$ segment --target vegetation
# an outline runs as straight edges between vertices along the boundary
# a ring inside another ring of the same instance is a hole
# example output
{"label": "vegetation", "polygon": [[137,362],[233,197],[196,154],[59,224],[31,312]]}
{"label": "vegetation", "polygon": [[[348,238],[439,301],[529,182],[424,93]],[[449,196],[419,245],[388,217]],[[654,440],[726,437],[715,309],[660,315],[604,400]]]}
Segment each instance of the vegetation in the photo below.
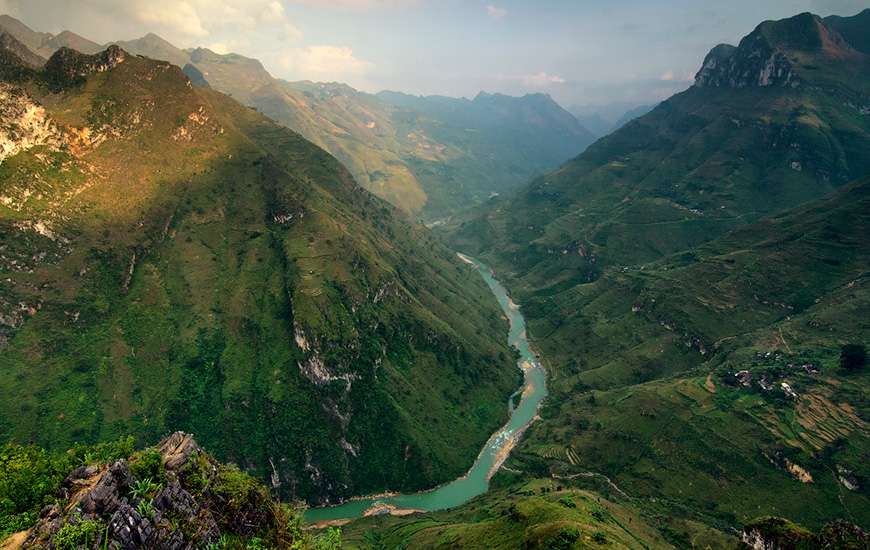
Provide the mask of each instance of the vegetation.
{"label": "vegetation", "polygon": [[765,23],[741,44],[736,60],[760,44],[786,53],[801,84],[789,87],[748,85],[697,86],[670,99],[516,195],[495,200],[447,229],[453,246],[481,257],[501,273],[522,307],[533,339],[549,368],[550,398],[507,466],[528,475],[590,476],[674,519],[661,532],[680,547],[688,544],[686,522],[699,522],[723,530],[747,524],[760,515],[784,516],[815,530],[838,517],[870,525],[863,461],[870,449],[865,370],[849,374],[840,358],[844,344],[867,341],[870,300],[866,267],[870,261],[870,186],[867,147],[870,143],[870,120],[841,98],[868,96],[867,58],[856,54],[828,61],[831,51],[812,44],[827,23],[807,15],[782,22]]}
{"label": "vegetation", "polygon": [[191,68],[204,76],[208,86],[227,94],[297,132],[335,156],[364,188],[402,209],[432,221],[452,215],[459,209],[485,201],[492,194],[515,190],[540,173],[554,168],[586,148],[594,137],[549,97],[538,93],[519,98],[481,93],[475,100],[412,96],[393,92],[366,94],[341,83],[289,82],[272,78],[259,61],[234,54],[221,55],[204,48],[184,51],[151,34],[141,39],[118,43],[128,51]]}
{"label": "vegetation", "polygon": [[[281,495],[319,502],[390,489],[421,490],[462,474],[490,435],[506,418],[506,400],[519,384],[520,374],[504,339],[506,324],[486,284],[422,227],[410,222],[391,206],[361,190],[333,158],[297,135],[217,92],[191,87],[180,70],[164,63],[122,54],[120,64],[52,93],[38,79],[20,84],[30,99],[40,102],[63,139],[21,152],[0,164],[0,194],[10,199],[0,206],[0,274],[5,282],[0,291],[0,394],[18,396],[0,401],[0,440],[33,441],[55,452],[79,442],[94,443],[131,433],[141,445],[175,429],[189,430],[221,458],[241,465],[261,479],[274,480]],[[61,75],[67,61],[75,67],[105,59],[103,55],[78,59],[66,49],[50,66]],[[140,456],[132,468],[155,482],[153,457]]]}
{"label": "vegetation", "polygon": [[[551,549],[616,547],[621,548],[668,548],[669,542],[655,529],[657,518],[646,515],[632,503],[607,500],[594,493],[573,486],[568,482],[539,479],[526,481],[506,489],[496,489],[455,510],[418,515],[408,518],[381,517],[359,520],[345,527],[343,535],[346,548],[477,548],[504,549],[526,548]],[[734,540],[707,532],[699,525],[695,532],[695,542],[703,548],[706,543],[720,547]],[[565,507],[562,500],[570,500],[576,504],[572,507]]]}
{"label": "vegetation", "polygon": [[[81,446],[62,454],[52,455],[41,449],[6,444],[2,456],[0,500],[5,505],[0,511],[0,541],[13,532],[33,528],[28,544],[38,548],[47,545],[60,549],[101,549],[123,544],[127,535],[110,525],[115,515],[125,512],[120,499],[129,500],[138,516],[129,511],[124,524],[142,532],[157,532],[147,541],[138,541],[140,545],[156,544],[177,533],[195,545],[210,538],[209,549],[242,549],[336,550],[342,547],[341,530],[331,529],[319,534],[306,533],[302,528],[301,509],[274,501],[266,487],[234,466],[220,464],[183,435],[177,434],[158,445],[125,457],[103,453],[96,445],[92,456],[103,457],[90,465],[97,467],[84,473],[74,469]],[[110,492],[102,491],[99,500],[107,509],[89,507],[87,512],[80,510],[80,503],[88,498],[81,492],[75,497],[60,487],[81,486],[85,492],[99,484],[100,479],[112,473],[110,465],[120,458],[123,472],[129,463],[133,481],[127,489],[116,483],[105,485]],[[176,485],[158,501],[155,497],[163,488],[149,479],[140,477],[142,457],[158,456],[158,473],[149,466],[147,473]],[[186,444],[187,459],[180,465],[164,466],[164,460],[178,449],[179,442]],[[58,526],[52,527],[56,516],[44,516],[36,523],[41,507],[54,504],[47,509],[63,510]],[[145,520],[150,522],[146,528],[135,524]],[[210,531],[213,524],[219,531]],[[139,461],[140,469],[132,467]],[[10,502],[17,508],[8,508]],[[121,447],[109,445],[120,451]]]}

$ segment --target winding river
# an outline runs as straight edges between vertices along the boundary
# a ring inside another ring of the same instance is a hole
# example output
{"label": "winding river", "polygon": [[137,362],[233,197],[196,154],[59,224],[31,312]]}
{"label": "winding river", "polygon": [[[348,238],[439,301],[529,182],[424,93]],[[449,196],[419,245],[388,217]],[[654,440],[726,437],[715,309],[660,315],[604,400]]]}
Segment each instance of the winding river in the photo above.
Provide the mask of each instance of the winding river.
{"label": "winding river", "polygon": [[[475,268],[487,283],[510,322],[508,342],[520,352],[518,364],[524,373],[524,385],[509,400],[510,417],[508,423],[490,437],[467,474],[462,477],[431,490],[418,493],[358,498],[336,506],[309,509],[305,514],[306,523],[320,523],[354,519],[362,516],[383,513],[399,515],[421,511],[433,511],[456,507],[487,491],[490,479],[500,467],[520,438],[525,430],[536,417],[539,406],[547,394],[545,371],[532,352],[526,336],[525,321],[517,305],[512,302],[505,289],[494,276],[490,268],[475,259],[459,254],[461,259]],[[521,397],[517,407],[512,406],[518,393]]]}

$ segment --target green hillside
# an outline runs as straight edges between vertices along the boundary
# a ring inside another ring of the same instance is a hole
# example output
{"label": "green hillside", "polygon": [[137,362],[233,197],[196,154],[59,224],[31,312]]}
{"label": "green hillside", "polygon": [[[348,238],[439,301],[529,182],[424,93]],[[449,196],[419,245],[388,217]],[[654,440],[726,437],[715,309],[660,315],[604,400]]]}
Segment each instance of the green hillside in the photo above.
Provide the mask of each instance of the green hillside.
{"label": "green hillside", "polygon": [[520,374],[504,341],[506,323],[485,284],[421,226],[409,223],[397,210],[359,187],[335,159],[299,136],[219,93],[193,87],[177,66],[132,56],[114,46],[95,57],[59,49],[40,73],[24,72],[0,84],[0,243],[0,395],[16,397],[0,400],[0,436],[60,450],[75,442],[101,441],[129,433],[149,442],[174,429],[190,431],[216,454],[267,480],[282,494],[318,501],[390,489],[420,490],[464,473],[487,438],[505,420],[507,396],[518,386]]}
{"label": "green hillside", "polygon": [[[853,372],[839,366],[842,350],[868,344],[870,192],[870,123],[865,106],[870,93],[868,57],[820,19],[807,13],[789,20],[763,23],[736,48],[719,46],[707,57],[695,87],[664,102],[652,112],[593,145],[584,154],[514,195],[490,202],[448,229],[454,247],[483,257],[505,275],[529,322],[529,330],[549,367],[551,398],[508,466],[525,472],[567,475],[594,472],[605,475],[645,507],[654,502],[674,516],[695,519],[724,530],[766,515],[784,516],[813,528],[840,517],[869,525],[866,459],[870,450],[866,370]],[[861,15],[836,23],[851,28],[867,19]]]}
{"label": "green hillside", "polygon": [[[856,50],[814,16],[807,14],[786,21],[765,23],[741,42],[741,47],[718,46],[707,57],[694,87],[665,101],[654,110],[594,144],[585,153],[516,194],[488,204],[457,223],[450,241],[456,248],[474,253],[483,250],[502,271],[513,271],[515,292],[555,292],[595,279],[608,266],[638,264],[696,246],[744,224],[821,196],[870,172],[870,118],[867,114],[867,99],[870,95],[870,57]],[[790,35],[811,37],[806,44],[788,40]],[[780,81],[772,80],[767,71],[780,75]]]}

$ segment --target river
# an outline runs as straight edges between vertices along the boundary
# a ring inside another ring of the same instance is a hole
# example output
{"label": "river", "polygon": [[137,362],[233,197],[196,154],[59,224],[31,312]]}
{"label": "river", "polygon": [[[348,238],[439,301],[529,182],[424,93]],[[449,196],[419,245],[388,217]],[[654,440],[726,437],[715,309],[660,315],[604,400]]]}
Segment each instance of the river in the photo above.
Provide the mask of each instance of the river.
{"label": "river", "polygon": [[[347,520],[378,513],[391,513],[395,515],[402,515],[419,511],[433,511],[456,507],[487,491],[490,479],[500,467],[531,422],[535,419],[539,406],[547,394],[545,370],[532,352],[527,338],[525,321],[517,305],[512,302],[505,289],[485,264],[459,253],[461,259],[475,268],[490,288],[510,323],[508,342],[520,352],[518,366],[524,371],[524,384],[509,400],[510,417],[506,425],[492,435],[479,454],[475,462],[466,475],[436,488],[418,493],[357,498],[336,506],[309,509],[305,513],[304,520],[309,523],[320,523]],[[517,406],[513,407],[517,393],[522,396]]]}

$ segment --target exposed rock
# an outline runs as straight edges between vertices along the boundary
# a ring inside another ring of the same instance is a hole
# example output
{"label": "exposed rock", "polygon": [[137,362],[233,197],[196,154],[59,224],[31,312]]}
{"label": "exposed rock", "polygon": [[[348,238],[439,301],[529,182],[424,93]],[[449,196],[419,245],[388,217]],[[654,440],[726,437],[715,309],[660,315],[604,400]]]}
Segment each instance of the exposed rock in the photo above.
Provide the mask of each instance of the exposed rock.
{"label": "exposed rock", "polygon": [[86,55],[65,47],[58,49],[45,64],[44,75],[50,86],[56,90],[60,90],[69,87],[81,84],[88,75],[111,70],[126,60],[128,54],[117,45],[112,45],[102,52],[92,55]]}
{"label": "exposed rock", "polygon": [[[203,452],[189,433],[176,432],[162,441],[156,449],[160,453],[166,474],[167,484],[152,498],[131,490],[134,479],[127,461],[122,459],[107,466],[88,465],[77,468],[63,482],[59,496],[66,504],[46,506],[24,543],[24,547],[51,547],[54,538],[65,525],[86,521],[104,524],[91,548],[131,549],[138,548],[184,549],[205,547],[219,539],[221,532],[215,514],[226,520],[225,513],[215,507],[220,504],[210,492],[204,492],[197,498],[183,486],[179,474],[194,466],[201,483],[210,483],[219,465],[206,455],[192,462],[192,458]],[[246,517],[254,515],[247,510]],[[186,526],[182,531],[178,525]]]}
{"label": "exposed rock", "polygon": [[61,142],[61,134],[57,127],[47,115],[44,108],[36,103],[20,88],[4,83],[0,83],[0,163],[7,158],[21,152],[40,145],[47,145],[58,147]]}

